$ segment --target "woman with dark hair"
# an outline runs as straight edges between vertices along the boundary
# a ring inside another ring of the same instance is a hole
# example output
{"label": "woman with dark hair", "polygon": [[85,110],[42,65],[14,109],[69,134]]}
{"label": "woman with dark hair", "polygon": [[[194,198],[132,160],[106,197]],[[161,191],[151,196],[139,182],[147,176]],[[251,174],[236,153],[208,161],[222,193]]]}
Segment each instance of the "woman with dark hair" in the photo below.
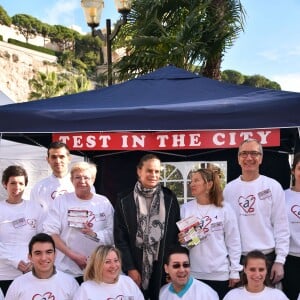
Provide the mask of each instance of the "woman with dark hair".
{"label": "woman with dark hair", "polygon": [[22,196],[28,181],[28,176],[26,171],[23,167],[15,165],[11,165],[4,170],[2,176],[2,183],[7,192],[7,199],[0,201],[0,286],[4,294],[5,295],[9,286],[16,277],[31,270],[32,265],[27,256],[28,254],[28,243],[33,235],[41,231],[41,224],[42,208],[36,202],[23,200]]}
{"label": "woman with dark hair", "polygon": [[119,250],[113,246],[107,245],[101,245],[96,248],[89,259],[84,275],[84,281],[81,285],[74,298],[74,300],[105,299],[130,299],[143,300],[144,298],[140,289],[129,276],[119,274],[121,271],[121,256]]}
{"label": "woman with dark hair", "polygon": [[[193,277],[204,282],[213,288],[218,294],[221,300],[228,291],[230,287],[234,287],[239,280],[239,273],[243,267],[239,264],[241,253],[241,245],[237,222],[235,215],[229,204],[223,202],[222,190],[219,179],[219,174],[213,170],[208,168],[195,170],[191,175],[190,188],[191,192],[195,199],[186,203],[181,206],[181,219],[194,216],[198,219],[199,224],[197,230],[200,241],[201,242],[190,249],[191,273]],[[179,237],[180,243],[184,244],[185,232],[180,232]]]}
{"label": "woman with dark hair", "polygon": [[237,300],[235,299],[252,300],[288,300],[284,293],[278,289],[270,287],[269,277],[267,276],[268,262],[266,257],[261,251],[255,250],[248,253],[245,258],[244,263],[244,270],[243,268],[241,287],[233,289],[227,293],[223,300]]}
{"label": "woman with dark hair", "polygon": [[289,189],[285,190],[286,205],[288,217],[289,226],[290,230],[290,238],[289,253],[286,259],[284,267],[284,277],[282,281],[283,290],[290,300],[296,300],[300,292],[299,278],[300,262],[300,152],[294,155],[294,159],[292,165],[291,171],[293,179],[292,185]]}
{"label": "woman with dark hair", "polygon": [[177,235],[178,231],[176,223],[180,218],[179,204],[174,193],[160,184],[160,179],[161,163],[158,157],[152,154],[146,154],[141,159],[137,167],[138,180],[132,190],[118,201],[115,209],[114,222],[114,238],[116,247],[121,251],[123,262],[123,271],[131,277],[142,290],[146,299],[157,300],[159,292],[161,286],[166,283],[163,267],[163,262],[166,247],[171,244],[178,243]]}

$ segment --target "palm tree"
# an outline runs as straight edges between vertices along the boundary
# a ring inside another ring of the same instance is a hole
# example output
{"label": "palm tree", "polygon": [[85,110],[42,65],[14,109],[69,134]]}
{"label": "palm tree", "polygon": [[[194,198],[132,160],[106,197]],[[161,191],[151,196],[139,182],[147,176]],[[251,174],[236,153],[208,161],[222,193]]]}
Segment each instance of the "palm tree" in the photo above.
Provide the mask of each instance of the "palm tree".
{"label": "palm tree", "polygon": [[150,6],[148,1],[141,0],[134,1],[132,10],[129,16],[129,21],[127,25],[123,27],[117,38],[115,45],[116,47],[125,46],[127,50],[128,55],[122,58],[115,66],[118,70],[120,75],[120,79],[130,78],[134,76],[150,72],[160,67],[170,64],[193,71],[198,65],[198,69],[202,65],[203,72],[207,77],[220,79],[220,68],[222,57],[227,47],[231,46],[238,35],[243,28],[244,12],[240,1],[226,0],[172,0],[152,1]]}

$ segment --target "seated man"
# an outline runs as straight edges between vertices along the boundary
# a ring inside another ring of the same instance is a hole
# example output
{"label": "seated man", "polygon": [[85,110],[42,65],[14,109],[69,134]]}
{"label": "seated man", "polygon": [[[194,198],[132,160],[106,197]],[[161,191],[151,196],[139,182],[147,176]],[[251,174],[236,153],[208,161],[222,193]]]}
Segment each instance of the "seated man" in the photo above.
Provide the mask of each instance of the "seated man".
{"label": "seated man", "polygon": [[32,271],[18,277],[13,281],[8,290],[5,299],[12,300],[37,299],[35,298],[44,299],[62,299],[71,300],[79,287],[77,281],[71,276],[55,269],[54,263],[55,257],[55,244],[51,236],[44,233],[40,233],[34,236],[33,236],[29,244],[29,254],[28,256],[33,266]]}
{"label": "seated man", "polygon": [[204,283],[195,279],[190,276],[190,267],[189,254],[187,249],[183,247],[179,246],[175,246],[170,249],[167,255],[165,266],[164,264],[165,271],[169,277],[169,283],[165,285],[161,288],[159,296],[159,300],[173,300],[177,299],[186,300],[192,299],[211,300],[219,300],[218,294],[214,290]]}

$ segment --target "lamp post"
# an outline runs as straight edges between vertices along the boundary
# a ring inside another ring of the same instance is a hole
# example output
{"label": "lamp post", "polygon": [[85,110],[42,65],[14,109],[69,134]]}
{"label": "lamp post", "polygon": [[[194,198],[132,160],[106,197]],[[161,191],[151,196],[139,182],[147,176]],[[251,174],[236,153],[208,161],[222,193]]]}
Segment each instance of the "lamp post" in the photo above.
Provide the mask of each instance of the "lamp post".
{"label": "lamp post", "polygon": [[110,19],[106,19],[106,32],[104,35],[100,29],[96,29],[99,25],[102,12],[104,5],[104,0],[81,0],[81,5],[84,11],[85,18],[88,25],[92,30],[92,35],[97,36],[106,44],[107,52],[107,74],[108,86],[112,85],[112,42],[115,37],[118,33],[122,25],[126,24],[127,20],[127,16],[131,9],[132,0],[115,0],[115,4],[118,11],[121,15],[121,19],[117,21],[112,31]]}

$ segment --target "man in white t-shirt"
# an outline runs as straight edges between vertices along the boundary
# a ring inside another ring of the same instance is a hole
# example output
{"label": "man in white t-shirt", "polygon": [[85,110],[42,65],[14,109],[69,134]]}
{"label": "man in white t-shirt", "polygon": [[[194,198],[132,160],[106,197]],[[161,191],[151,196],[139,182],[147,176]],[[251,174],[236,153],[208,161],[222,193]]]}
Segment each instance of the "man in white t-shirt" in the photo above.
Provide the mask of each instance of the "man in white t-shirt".
{"label": "man in white t-shirt", "polygon": [[32,271],[18,277],[13,281],[8,290],[6,296],[5,300],[43,299],[59,299],[72,300],[79,286],[76,280],[71,276],[55,269],[54,265],[55,255],[55,245],[52,237],[44,233],[40,233],[31,238],[29,245],[29,253],[28,257],[33,264]]}
{"label": "man in white t-shirt", "polygon": [[188,300],[192,299],[211,300],[218,300],[219,298],[217,293],[210,287],[206,284],[190,276],[190,264],[188,250],[185,248],[177,245],[170,248],[167,255],[166,262],[164,265],[165,271],[168,277],[170,282],[162,287],[159,294],[159,300]]}
{"label": "man in white t-shirt", "polygon": [[35,184],[31,191],[30,200],[37,201],[42,206],[45,213],[48,212],[49,206],[55,198],[67,192],[74,192],[74,187],[71,181],[69,171],[69,165],[71,161],[71,157],[70,152],[68,146],[64,143],[55,141],[51,143],[48,148],[47,155],[47,160],[52,170],[52,174],[50,176],[43,179]]}
{"label": "man in white t-shirt", "polygon": [[270,278],[273,284],[277,283],[284,277],[284,271],[283,267],[289,248],[289,228],[285,206],[285,197],[284,192],[280,184],[275,179],[259,174],[259,168],[262,162],[263,156],[263,151],[261,143],[254,139],[247,139],[240,144],[238,152],[238,162],[241,168],[242,172],[241,176],[226,185],[223,193],[225,201],[231,204],[236,214],[240,231],[242,250],[242,254],[244,255],[253,250],[260,250],[266,255],[272,265],[270,272]]}

